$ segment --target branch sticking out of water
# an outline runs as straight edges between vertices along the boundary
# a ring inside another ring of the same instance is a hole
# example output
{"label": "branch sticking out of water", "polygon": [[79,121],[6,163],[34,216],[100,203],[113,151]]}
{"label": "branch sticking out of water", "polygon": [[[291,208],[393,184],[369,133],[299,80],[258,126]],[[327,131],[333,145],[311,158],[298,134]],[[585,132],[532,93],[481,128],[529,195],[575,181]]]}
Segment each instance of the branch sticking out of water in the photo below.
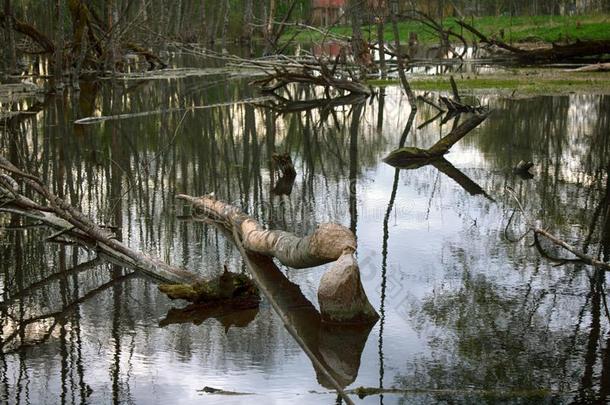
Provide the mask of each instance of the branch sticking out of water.
{"label": "branch sticking out of water", "polygon": [[[533,232],[538,242],[538,236],[543,236],[554,244],[568,251],[573,254],[582,262],[605,270],[610,272],[610,263],[603,262],[593,257],[586,254],[542,228],[536,225],[536,224],[527,214],[522,204],[513,189],[509,187],[505,188],[509,194],[516,202],[520,212],[521,212],[525,219],[526,224],[528,227],[528,232]],[[543,255],[548,256],[542,249],[541,244],[536,242],[536,247],[540,250]]]}

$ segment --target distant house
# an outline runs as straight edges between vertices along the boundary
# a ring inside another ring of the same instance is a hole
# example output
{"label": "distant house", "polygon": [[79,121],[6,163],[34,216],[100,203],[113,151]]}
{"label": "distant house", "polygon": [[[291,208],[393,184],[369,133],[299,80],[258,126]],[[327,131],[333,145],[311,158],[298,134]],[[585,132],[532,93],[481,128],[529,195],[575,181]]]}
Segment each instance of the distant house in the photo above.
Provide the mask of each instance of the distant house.
{"label": "distant house", "polygon": [[[312,7],[311,24],[317,26],[328,26],[336,23],[343,24],[348,23],[345,12],[348,7],[349,0],[313,0]],[[405,3],[401,2],[397,13],[403,12],[414,6],[419,10],[434,18],[452,16],[455,12],[452,2],[444,0],[413,0],[415,1]],[[388,7],[388,0],[367,0],[363,10],[363,16],[365,20],[368,19],[372,22],[380,15],[387,15]]]}
{"label": "distant house", "polygon": [[[313,0],[311,24],[319,26],[327,26],[336,23],[345,24],[349,22],[345,13],[348,6],[349,0]],[[372,22],[378,13],[386,14],[387,0],[367,0],[366,4],[363,8],[363,18],[370,18]]]}
{"label": "distant house", "polygon": [[327,26],[336,23],[339,18],[342,24],[345,21],[344,14],[346,7],[347,0],[313,0],[312,9],[311,24],[317,26]]}
{"label": "distant house", "polygon": [[[312,4],[311,25],[326,26],[338,23],[345,24],[349,22],[345,13],[348,7],[349,0],[313,0]],[[418,10],[425,13],[433,18],[447,17],[456,14],[452,2],[447,1],[429,0],[413,0],[409,2],[400,2],[398,10],[394,10],[399,14],[414,7]],[[387,16],[388,12],[388,0],[366,0],[366,5],[363,10],[363,15],[364,21],[368,20],[373,23],[378,16]]]}

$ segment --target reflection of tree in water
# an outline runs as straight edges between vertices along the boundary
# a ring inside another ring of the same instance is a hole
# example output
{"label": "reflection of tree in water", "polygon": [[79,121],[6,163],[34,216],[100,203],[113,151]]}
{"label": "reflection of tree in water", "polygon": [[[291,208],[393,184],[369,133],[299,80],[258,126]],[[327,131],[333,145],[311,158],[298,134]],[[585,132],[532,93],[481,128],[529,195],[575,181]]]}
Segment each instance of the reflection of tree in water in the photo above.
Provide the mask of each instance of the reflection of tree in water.
{"label": "reflection of tree in water", "polygon": [[[173,190],[197,195],[213,191],[267,222],[304,232],[322,220],[349,215],[347,204],[330,213],[318,207],[348,200],[350,167],[360,170],[374,164],[384,138],[365,131],[358,141],[358,162],[350,162],[350,134],[348,124],[354,107],[346,106],[322,113],[315,111],[280,115],[253,105],[224,106],[185,114],[181,112],[106,122],[93,126],[73,126],[74,119],[101,113],[109,115],[124,111],[143,111],[213,103],[249,96],[247,87],[224,83],[198,92],[181,80],[155,84],[119,85],[83,85],[80,96],[53,99],[42,114],[17,117],[0,137],[0,150],[14,162],[40,175],[53,191],[92,216],[119,229],[119,235],[130,244],[210,275],[220,270],[224,262],[238,268],[235,251],[214,229],[188,225],[177,220]],[[32,398],[76,397],[84,399],[91,395],[99,399],[102,386],[110,387],[112,401],[131,398],[130,389],[139,378],[132,373],[142,358],[173,352],[183,361],[196,361],[221,371],[233,367],[251,368],[253,364],[270,371],[300,351],[268,308],[263,308],[254,323],[237,332],[209,322],[202,329],[182,325],[166,332],[149,325],[164,316],[168,303],[146,279],[124,280],[129,270],[97,262],[93,255],[72,247],[40,242],[49,233],[42,229],[13,229],[30,223],[2,214],[0,220],[7,237],[0,246],[3,293],[3,339],[17,330],[17,344],[2,346],[19,354],[2,354],[0,368],[5,398],[20,398],[26,389],[40,389],[29,371],[32,359],[49,358],[50,389]],[[290,197],[270,197],[269,162],[273,152],[287,152],[295,159],[299,178]],[[110,365],[105,379],[91,379],[90,374],[103,358]],[[373,111],[364,105],[357,117],[363,129],[373,120]],[[58,352],[60,359],[56,364],[52,359]],[[16,381],[11,377],[21,368]]]}
{"label": "reflection of tree in water", "polygon": [[[604,273],[578,264],[556,270],[532,248],[522,243],[516,245],[499,241],[494,235],[480,236],[474,242],[482,245],[468,256],[467,251],[448,245],[457,262],[449,271],[462,275],[458,281],[445,277],[448,287],[441,287],[416,305],[410,315],[415,327],[427,340],[430,352],[408,363],[409,372],[398,375],[394,383],[405,389],[450,390],[444,394],[436,394],[435,400],[497,401],[502,398],[509,401],[538,400],[556,396],[563,401],[588,402],[608,401],[610,368],[610,315],[607,311]],[[493,100],[499,109],[482,128],[480,135],[464,139],[464,147],[476,147],[485,154],[485,163],[493,172],[475,169],[465,171],[493,196],[501,196],[498,209],[483,209],[476,226],[493,229],[501,228],[506,219],[494,214],[511,211],[511,204],[504,196],[504,187],[509,185],[516,189],[532,214],[572,243],[608,261],[608,231],[610,180],[609,172],[610,126],[607,114],[609,97],[575,96],[526,100]],[[512,174],[512,167],[521,159],[532,159],[538,164],[535,180],[523,181]],[[404,175],[405,183],[425,194],[434,193],[422,177]],[[427,129],[419,134],[420,142],[434,142],[434,129]],[[492,263],[500,257],[512,262],[498,266]],[[584,119],[573,111],[586,111],[588,116]],[[384,248],[388,232],[384,226]],[[510,230],[519,232],[516,224]]]}
{"label": "reflection of tree in water", "polygon": [[[535,286],[535,278],[521,288],[500,284],[484,274],[472,274],[464,262],[464,271],[460,287],[455,291],[439,292],[427,298],[411,314],[418,330],[431,336],[428,343],[432,350],[430,357],[417,359],[411,365],[412,373],[398,377],[397,381],[401,386],[437,389],[464,387],[464,395],[468,395],[467,389],[508,391],[506,395],[516,398],[559,395],[568,398],[576,391],[589,393],[592,388],[597,399],[607,394],[607,383],[599,375],[608,375],[607,362],[607,349],[596,347],[600,333],[608,333],[608,319],[600,319],[600,284],[591,279],[590,290],[560,291],[572,283],[570,278],[581,278],[580,282],[586,286],[586,277],[576,277],[573,272],[584,272],[583,268],[573,269],[563,277],[556,277],[548,288]],[[593,377],[592,369],[598,370]],[[584,375],[580,381],[576,377]]]}
{"label": "reflection of tree in water", "polygon": [[[391,128],[381,131],[378,101],[360,106],[346,105],[329,110],[316,109],[284,114],[248,104],[106,122],[96,126],[72,126],[73,118],[122,111],[140,111],[208,104],[252,96],[246,86],[222,81],[204,89],[194,79],[130,85],[83,86],[81,97],[50,100],[48,108],[38,115],[18,116],[0,138],[1,151],[30,170],[41,174],[54,191],[97,218],[122,228],[122,237],[132,245],[210,275],[221,270],[224,263],[240,268],[233,248],[214,230],[179,222],[172,194],[174,190],[195,195],[213,191],[274,227],[305,232],[322,220],[348,222],[350,210],[368,183],[367,169],[376,166],[390,139]],[[94,258],[75,249],[40,243],[48,233],[31,227],[28,231],[0,230],[6,236],[0,245],[0,273],[4,287],[3,327],[9,315],[19,321],[72,308],[45,344],[1,357],[1,385],[14,398],[37,386],[28,370],[30,359],[51,358],[60,352],[61,361],[51,366],[52,386],[80,398],[87,397],[92,379],[87,375],[102,357],[112,365],[105,376],[115,395],[125,399],[141,377],[132,372],[142,357],[154,359],[169,352],[184,362],[193,361],[221,371],[236,367],[272,370],[300,351],[268,308],[263,308],[254,322],[244,329],[225,331],[213,321],[198,329],[184,324],[163,332],[149,325],[150,319],[162,319],[169,304],[147,280],[135,279],[104,289],[73,308],[69,304],[112,281],[112,266],[98,264],[88,271],[73,267]],[[481,274],[472,270],[490,266],[465,264],[458,290],[440,291],[425,300],[412,316],[422,332],[437,331],[431,343],[433,362],[425,358],[415,362],[416,372],[399,380],[408,386],[451,387],[468,384],[493,388],[501,382],[512,388],[558,387],[557,391],[578,390],[581,399],[604,395],[609,368],[607,325],[600,281],[589,283],[583,269],[550,269],[526,245],[503,245],[492,231],[479,249],[501,258],[512,258],[511,267],[527,266],[528,283],[503,281],[490,271]],[[487,210],[477,221],[495,230],[503,220],[497,213],[508,206],[502,196],[506,184],[518,190],[528,209],[568,240],[584,242],[591,253],[608,255],[610,221],[607,170],[609,151],[609,97],[570,96],[529,100],[491,100],[497,112],[485,122],[477,135],[463,139],[463,146],[480,150],[486,159],[482,168],[458,168],[501,204],[499,210]],[[384,225],[384,247],[387,251],[387,230],[397,188],[414,188],[423,195],[432,194],[438,170],[430,168],[395,175]],[[288,153],[294,160],[298,176],[290,196],[271,197],[271,154]],[[384,121],[405,123],[405,107],[389,88]],[[527,183],[513,176],[510,169],[522,158],[537,162],[537,178]],[[422,148],[438,139],[439,128],[431,124],[408,136]],[[3,214],[0,223],[13,227],[25,224]],[[574,112],[587,107],[588,119],[576,122]],[[422,106],[416,119],[420,123],[433,115]],[[297,88],[300,98],[317,96],[304,88]],[[582,164],[566,167],[570,158]],[[350,180],[359,190],[350,194]],[[464,192],[459,203],[471,197]],[[574,371],[580,378],[568,378]]]}

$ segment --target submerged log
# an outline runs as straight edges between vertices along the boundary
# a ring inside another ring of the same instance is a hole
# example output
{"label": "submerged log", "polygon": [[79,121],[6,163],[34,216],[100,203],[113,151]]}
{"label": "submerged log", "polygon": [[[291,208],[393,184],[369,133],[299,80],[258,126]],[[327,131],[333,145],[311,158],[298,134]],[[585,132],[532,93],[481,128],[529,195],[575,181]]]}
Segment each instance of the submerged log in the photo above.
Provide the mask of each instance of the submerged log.
{"label": "submerged log", "polygon": [[228,300],[242,298],[249,298],[257,300],[259,296],[257,289],[250,278],[246,275],[229,272],[225,266],[225,271],[221,275],[210,280],[197,282],[190,284],[163,284],[159,285],[159,290],[165,294],[171,299],[180,299],[199,304],[210,304],[226,302]]}
{"label": "submerged log", "polygon": [[431,147],[427,149],[422,149],[415,147],[404,147],[391,152],[383,161],[393,166],[398,166],[405,167],[413,164],[421,166],[430,163],[432,159],[437,159],[448,153],[451,147],[474,129],[490,115],[489,111],[481,114],[475,114],[453,130],[448,134],[437,142]]}
{"label": "submerged log", "polygon": [[356,239],[351,230],[339,224],[329,223],[320,224],[312,234],[302,237],[280,230],[266,230],[254,219],[235,207],[209,196],[197,197],[178,194],[177,198],[191,203],[195,216],[207,218],[224,226],[237,236],[235,242],[247,251],[277,258],[284,265],[295,268],[303,268],[312,267],[336,261],[328,272],[322,277],[318,297],[323,319],[330,322],[353,323],[366,323],[378,320],[378,314],[369,302],[361,283],[359,271],[354,255],[356,248]]}

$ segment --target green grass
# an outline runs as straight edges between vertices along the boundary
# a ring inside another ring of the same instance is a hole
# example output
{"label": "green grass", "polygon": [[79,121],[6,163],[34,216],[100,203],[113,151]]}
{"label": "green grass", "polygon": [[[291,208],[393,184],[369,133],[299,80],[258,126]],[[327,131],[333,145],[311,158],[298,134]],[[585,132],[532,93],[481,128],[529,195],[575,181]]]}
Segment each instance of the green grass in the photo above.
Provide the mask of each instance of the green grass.
{"label": "green grass", "polygon": [[[594,75],[575,72],[555,71],[528,69],[521,69],[511,73],[495,74],[475,76],[455,77],[458,88],[462,91],[474,91],[478,93],[514,93],[520,95],[561,94],[574,93],[596,93],[610,94],[610,73],[598,73]],[[410,85],[414,90],[433,91],[451,91],[450,83],[447,77],[424,76],[415,76],[410,79]],[[369,84],[376,86],[393,85],[400,83],[396,80],[370,80]]]}
{"label": "green grass", "polygon": [[[610,39],[610,15],[597,15],[593,16],[549,16],[511,17],[506,16],[494,17],[482,17],[465,20],[487,36],[498,35],[500,29],[504,29],[504,42],[527,42],[541,40],[547,42],[554,42],[568,40],[597,40]],[[438,43],[438,36],[420,23],[409,21],[399,22],[399,31],[402,42],[406,42],[410,32],[417,32],[420,43]],[[318,41],[324,38],[322,34],[315,32],[304,32],[296,36],[296,40],[301,42]],[[472,39],[471,35],[460,27],[453,18],[448,18],[443,21],[443,26],[452,28],[455,33],[463,33],[468,40]],[[351,27],[342,26],[332,28],[331,33],[347,36],[351,36]],[[374,25],[362,27],[366,37],[372,40],[376,40],[376,29]],[[394,41],[391,24],[385,24],[384,39],[388,41]]]}

